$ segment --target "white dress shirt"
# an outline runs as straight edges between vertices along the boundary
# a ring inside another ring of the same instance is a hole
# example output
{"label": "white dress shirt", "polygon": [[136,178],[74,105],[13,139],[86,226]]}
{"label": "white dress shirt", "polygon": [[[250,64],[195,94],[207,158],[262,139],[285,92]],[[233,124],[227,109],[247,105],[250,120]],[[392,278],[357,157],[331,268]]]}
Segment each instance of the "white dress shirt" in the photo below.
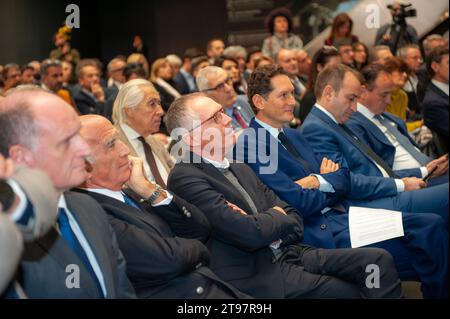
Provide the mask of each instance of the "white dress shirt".
{"label": "white dress shirt", "polygon": [[[360,113],[377,126],[377,127],[395,148],[395,153],[393,165],[392,169],[395,171],[396,170],[420,168],[422,175],[422,179],[428,175],[428,171],[425,167],[421,167],[420,163],[399,143],[397,139],[379,120],[375,118],[375,114],[370,111],[367,107],[363,105],[358,103],[357,109]],[[395,125],[395,123],[392,124]]]}
{"label": "white dress shirt", "polygon": [[106,297],[107,293],[106,289],[103,275],[97,260],[86,238],[76,220],[67,205],[64,194],[60,196],[58,204],[58,208],[64,208],[66,212],[69,222],[69,224],[72,230],[83,249],[88,259],[99,282],[103,292],[104,297]]}
{"label": "white dress shirt", "polygon": [[[104,188],[87,188],[86,190],[88,191],[97,193],[108,197],[113,198],[123,203],[125,203],[124,194],[122,191],[115,191]],[[167,196],[167,197],[159,203],[152,205],[152,207],[156,207],[170,204],[173,198],[173,196],[170,192],[166,191],[165,192]]]}
{"label": "white dress shirt", "polygon": [[[337,124],[339,124],[332,114],[323,107],[320,105],[316,103],[315,106],[319,109]],[[394,179],[398,193],[403,192],[405,187],[404,182],[400,179]],[[373,160],[371,158],[371,160],[376,166],[379,170],[382,173],[383,177],[389,178],[389,176],[385,170]]]}
{"label": "white dress shirt", "polygon": [[[120,125],[124,133],[133,147],[138,156],[143,159],[144,172],[148,180],[155,182],[155,179],[147,162],[143,144],[138,139],[141,135],[129,126],[124,123]],[[162,179],[167,185],[168,173],[165,168],[158,156],[152,150],[155,160],[157,168]]]}

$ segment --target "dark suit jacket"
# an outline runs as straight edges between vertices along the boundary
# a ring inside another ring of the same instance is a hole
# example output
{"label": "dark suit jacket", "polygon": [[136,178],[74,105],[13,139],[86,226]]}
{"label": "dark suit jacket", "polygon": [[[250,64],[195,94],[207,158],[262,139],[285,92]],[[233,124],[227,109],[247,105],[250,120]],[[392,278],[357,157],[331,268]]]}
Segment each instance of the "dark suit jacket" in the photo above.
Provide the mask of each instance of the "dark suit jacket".
{"label": "dark suit jacket", "polygon": [[[234,150],[234,158],[245,163],[250,166],[263,183],[270,187],[280,198],[296,208],[301,213],[305,223],[305,234],[304,243],[323,248],[336,248],[331,228],[323,228],[327,223],[326,219],[321,212],[325,207],[331,207],[336,204],[343,204],[345,208],[348,204],[343,200],[351,190],[351,186],[348,169],[342,168],[336,172],[322,175],[334,188],[335,193],[325,193],[316,189],[305,189],[296,184],[296,180],[306,177],[310,174],[273,136],[253,119],[250,124],[250,128],[244,131],[240,136]],[[312,149],[298,130],[284,128],[284,132],[287,138],[302,157],[310,166],[312,173],[320,174],[320,167],[321,159],[317,158]],[[263,171],[269,168],[269,162],[274,171]],[[258,157],[258,154],[264,154],[264,158]],[[252,160],[254,154],[256,154],[256,160]]]}
{"label": "dark suit jacket", "polygon": [[78,84],[71,88],[71,93],[74,100],[78,109],[82,115],[89,114],[99,114],[103,115],[104,111],[104,103],[95,100],[89,95],[84,92],[79,84]]}
{"label": "dark suit jacket", "polygon": [[[283,240],[284,245],[301,242],[303,234],[303,226],[300,216],[296,210],[281,200],[261,182],[247,165],[241,163],[231,164],[230,169],[254,202],[259,213],[253,216],[251,209],[244,198],[222,173],[212,165],[197,158],[193,163],[177,163],[169,175],[168,187],[178,195],[187,198],[195,205],[203,211],[212,226],[210,238],[207,245],[211,253],[211,267],[216,274],[242,291],[256,298],[284,298],[284,280],[279,263],[275,260],[269,245],[279,239]],[[226,201],[233,203],[245,211],[247,216],[234,211],[227,205]],[[273,209],[274,205],[284,209],[289,216],[286,216]]]}
{"label": "dark suit jacket", "polygon": [[353,139],[341,133],[341,128],[323,112],[314,106],[300,129],[306,139],[319,157],[326,157],[343,167],[350,169],[352,182],[352,189],[356,189],[362,194],[371,194],[376,198],[397,195],[397,189],[394,179],[382,177],[382,174],[369,157],[355,146]]}
{"label": "dark suit jacket", "polygon": [[[127,274],[134,287],[139,298],[178,298],[176,299],[242,297],[241,293],[229,285],[220,280],[207,266],[209,262],[209,254],[207,248],[201,243],[209,237],[210,227],[207,219],[199,209],[175,195],[172,202],[169,206],[152,207],[148,204],[139,204],[140,197],[131,191],[127,191],[128,195],[133,198],[140,208],[139,210],[113,198],[92,192],[86,192],[99,202],[107,213],[111,224],[117,235],[119,244],[127,262]],[[197,294],[200,286],[204,293]]]}
{"label": "dark suit jacket", "polygon": [[447,145],[448,147],[449,129],[449,97],[442,91],[436,86],[432,83],[430,83],[427,89],[423,103],[423,112],[424,122],[426,126],[443,137],[447,140]]}
{"label": "dark suit jacket", "polygon": [[175,87],[180,94],[183,95],[191,93],[189,87],[189,86],[184,76],[180,71],[173,79],[173,81],[175,85]]}
{"label": "dark suit jacket", "polygon": [[[24,253],[22,258],[20,276],[20,282],[28,298],[64,298],[77,299],[81,298],[91,299],[101,297],[95,283],[91,278],[83,263],[54,228],[52,228],[46,235],[39,239],[25,245]],[[82,230],[95,256],[103,275],[107,293],[107,298],[131,298],[135,297],[134,291],[126,275],[126,267],[125,260],[118,246],[116,237],[101,206],[89,196],[66,191],[65,196],[68,207]],[[78,265],[80,270],[80,288],[67,288],[65,280],[71,281],[70,276],[73,272],[66,272],[67,265]]]}
{"label": "dark suit jacket", "polygon": [[[345,124],[379,156],[391,167],[393,167],[395,157],[396,149],[381,130],[371,121],[359,112],[355,112]],[[408,138],[412,145],[418,148],[417,144],[414,141],[409,135],[406,126],[405,122],[401,119],[389,113],[385,112],[381,114],[389,120],[395,123],[400,133],[401,133]],[[420,169],[418,168],[416,172],[413,173],[414,176],[421,177]]]}

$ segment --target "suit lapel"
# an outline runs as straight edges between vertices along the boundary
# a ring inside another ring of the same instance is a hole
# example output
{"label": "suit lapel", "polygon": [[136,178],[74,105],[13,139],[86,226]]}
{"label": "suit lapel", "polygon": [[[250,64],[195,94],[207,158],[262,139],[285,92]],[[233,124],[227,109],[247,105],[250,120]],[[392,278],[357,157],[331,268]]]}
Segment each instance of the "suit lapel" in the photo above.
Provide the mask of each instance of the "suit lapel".
{"label": "suit lapel", "polygon": [[95,214],[95,211],[87,211],[81,202],[73,199],[70,192],[66,192],[65,195],[67,205],[80,227],[96,259],[102,273],[107,293],[109,297],[113,296],[115,290],[113,286],[114,279],[110,261],[112,257],[105,248],[111,245],[105,243],[101,235],[103,232],[95,228],[90,219],[89,214]]}
{"label": "suit lapel", "polygon": [[[195,161],[193,163],[194,166],[203,171],[217,182],[220,183],[222,188],[224,188],[223,192],[219,191],[223,194],[232,194],[233,197],[238,199],[239,202],[234,202],[233,204],[237,205],[247,213],[252,214],[252,210],[247,203],[245,199],[229,180],[216,168],[211,164],[207,163],[201,158],[201,162]],[[232,165],[230,165],[230,169],[235,175],[240,183],[242,182],[233,170]],[[192,156],[197,157],[196,154]],[[245,188],[243,184],[241,184],[244,188]]]}
{"label": "suit lapel", "polygon": [[384,134],[373,122],[368,119],[362,114],[358,112],[355,112],[353,116],[355,120],[360,122],[361,123],[363,127],[367,127],[367,128],[374,136],[378,141],[385,145],[389,147],[392,147],[392,145],[388,140]]}
{"label": "suit lapel", "polygon": [[136,157],[138,157],[136,151],[132,145],[123,131],[120,125],[115,125],[115,126],[119,133],[119,139],[126,144],[130,151],[130,155]]}

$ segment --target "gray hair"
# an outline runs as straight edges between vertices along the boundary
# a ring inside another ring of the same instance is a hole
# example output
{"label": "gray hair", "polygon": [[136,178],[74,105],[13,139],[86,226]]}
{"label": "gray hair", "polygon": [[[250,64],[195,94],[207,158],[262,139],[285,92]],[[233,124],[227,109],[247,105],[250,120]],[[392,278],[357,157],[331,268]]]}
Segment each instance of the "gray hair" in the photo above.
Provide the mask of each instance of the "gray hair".
{"label": "gray hair", "polygon": [[396,55],[403,59],[405,59],[407,56],[408,49],[416,49],[420,51],[420,47],[416,44],[408,44],[398,49]]}
{"label": "gray hair", "polygon": [[124,110],[126,108],[133,108],[140,104],[144,98],[144,94],[141,88],[145,86],[151,87],[155,92],[157,92],[153,85],[149,81],[142,79],[134,79],[127,82],[123,85],[119,91],[114,103],[113,108],[112,117],[114,124],[121,124],[126,122],[126,116]]}
{"label": "gray hair", "polygon": [[182,65],[182,61],[181,58],[174,54],[170,54],[165,57],[165,59],[169,61],[170,64],[174,64],[180,67]]}
{"label": "gray hair", "polygon": [[207,66],[199,71],[196,77],[196,83],[199,90],[199,91],[203,91],[209,89],[210,87],[209,79],[212,77],[217,76],[221,73],[220,72],[226,71],[219,67],[215,66]]}
{"label": "gray hair", "polygon": [[62,64],[60,60],[54,59],[45,59],[41,64],[40,72],[42,76],[43,76],[47,75],[49,67],[62,67]]}
{"label": "gray hair", "polygon": [[238,56],[242,56],[246,61],[247,57],[247,52],[245,48],[241,46],[237,45],[238,46],[230,46],[226,48],[223,52],[223,55],[226,56],[230,56],[235,58]]}
{"label": "gray hair", "polygon": [[107,71],[109,72],[113,69],[113,65],[117,62],[124,62],[126,64],[125,60],[121,58],[117,58],[117,57],[110,60],[110,61],[107,65]]}
{"label": "gray hair", "polygon": [[190,131],[193,127],[193,122],[199,119],[198,115],[190,108],[188,104],[193,100],[200,97],[206,97],[205,93],[197,92],[181,96],[174,101],[169,108],[164,118],[164,122],[170,135],[174,129],[179,128],[183,128]]}
{"label": "gray hair", "polygon": [[391,51],[390,47],[386,45],[378,45],[373,47],[369,55],[369,63],[373,63],[374,61],[378,60],[378,52],[385,50]]}
{"label": "gray hair", "polygon": [[429,54],[431,50],[429,47],[429,46],[431,42],[436,40],[440,40],[444,41],[444,37],[442,35],[438,34],[432,34],[428,36],[423,40],[422,45],[423,46],[425,55],[427,55]]}
{"label": "gray hair", "polygon": [[41,88],[29,85],[24,85],[16,88],[9,93],[5,98],[0,101],[0,153],[5,157],[9,157],[9,149],[14,145],[22,145],[32,149],[36,146],[39,132],[38,126],[35,120],[35,115],[32,109],[32,103],[37,93],[43,93],[50,94]]}

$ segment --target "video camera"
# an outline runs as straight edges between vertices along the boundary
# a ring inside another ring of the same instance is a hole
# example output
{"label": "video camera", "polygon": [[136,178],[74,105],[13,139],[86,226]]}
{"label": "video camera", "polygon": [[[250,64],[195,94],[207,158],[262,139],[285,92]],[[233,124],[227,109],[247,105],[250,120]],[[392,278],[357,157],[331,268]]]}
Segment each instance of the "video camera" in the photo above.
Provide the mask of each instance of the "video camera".
{"label": "video camera", "polygon": [[403,24],[407,25],[406,24],[406,18],[411,17],[416,17],[417,13],[416,9],[412,8],[412,4],[397,4],[400,6],[400,10],[397,10],[396,6],[394,5],[388,5],[387,8],[394,12],[393,19],[394,23],[402,25]]}

